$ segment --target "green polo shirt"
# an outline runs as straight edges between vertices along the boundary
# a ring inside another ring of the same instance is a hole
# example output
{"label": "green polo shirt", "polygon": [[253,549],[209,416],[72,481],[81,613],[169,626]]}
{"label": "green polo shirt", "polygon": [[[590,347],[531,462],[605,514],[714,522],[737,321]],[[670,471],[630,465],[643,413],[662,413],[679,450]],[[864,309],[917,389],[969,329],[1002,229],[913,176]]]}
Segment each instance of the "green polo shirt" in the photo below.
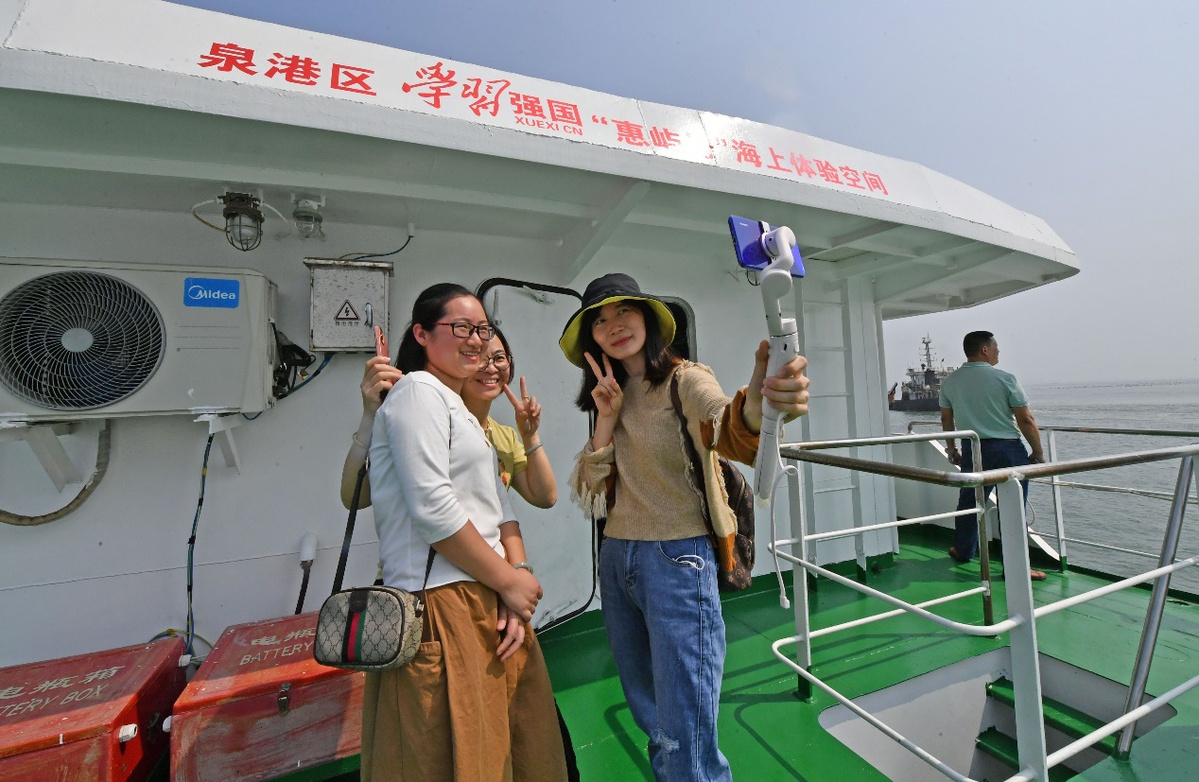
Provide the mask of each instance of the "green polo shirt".
{"label": "green polo shirt", "polygon": [[1012,408],[1029,406],[1027,397],[1014,375],[997,369],[986,362],[972,361],[962,365],[942,381],[939,397],[939,407],[952,409],[956,428],[962,430],[974,430],[982,439],[1020,439]]}

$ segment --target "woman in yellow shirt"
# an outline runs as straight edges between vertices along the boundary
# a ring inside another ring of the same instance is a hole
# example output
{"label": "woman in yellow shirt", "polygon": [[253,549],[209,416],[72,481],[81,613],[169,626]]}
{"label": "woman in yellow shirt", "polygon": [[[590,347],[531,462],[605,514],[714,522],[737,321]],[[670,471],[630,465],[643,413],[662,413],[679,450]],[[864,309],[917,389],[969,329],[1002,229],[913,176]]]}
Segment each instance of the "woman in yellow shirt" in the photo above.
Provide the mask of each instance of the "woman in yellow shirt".
{"label": "woman in yellow shirt", "polygon": [[[555,476],[538,434],[542,408],[535,397],[528,394],[526,380],[522,377],[519,382],[520,397],[507,386],[514,375],[514,364],[510,348],[501,331],[498,330],[481,356],[479,372],[463,386],[462,396],[466,406],[484,428],[497,452],[505,485],[516,490],[526,502],[540,508],[550,508],[556,503],[557,495]],[[341,484],[341,496],[344,506],[349,507],[358,471],[365,462],[370,443],[374,419],[383,396],[403,375],[387,357],[376,356],[367,360],[360,388],[363,406],[363,414],[344,463]],[[500,424],[490,417],[491,403],[502,394],[506,394],[514,407],[517,429]],[[365,479],[358,507],[368,507],[370,503],[369,479]]]}

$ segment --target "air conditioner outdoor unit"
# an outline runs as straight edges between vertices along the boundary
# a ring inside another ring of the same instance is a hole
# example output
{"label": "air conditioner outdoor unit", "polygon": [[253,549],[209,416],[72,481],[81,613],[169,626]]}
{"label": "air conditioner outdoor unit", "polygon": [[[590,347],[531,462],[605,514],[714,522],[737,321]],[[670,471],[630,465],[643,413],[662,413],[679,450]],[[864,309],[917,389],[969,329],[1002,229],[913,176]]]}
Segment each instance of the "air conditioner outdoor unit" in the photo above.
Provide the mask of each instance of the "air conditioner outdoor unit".
{"label": "air conditioner outdoor unit", "polygon": [[272,388],[276,349],[273,331],[275,287],[265,276],[251,270],[77,261],[0,259],[0,421],[70,420],[142,415],[259,412],[273,404]]}

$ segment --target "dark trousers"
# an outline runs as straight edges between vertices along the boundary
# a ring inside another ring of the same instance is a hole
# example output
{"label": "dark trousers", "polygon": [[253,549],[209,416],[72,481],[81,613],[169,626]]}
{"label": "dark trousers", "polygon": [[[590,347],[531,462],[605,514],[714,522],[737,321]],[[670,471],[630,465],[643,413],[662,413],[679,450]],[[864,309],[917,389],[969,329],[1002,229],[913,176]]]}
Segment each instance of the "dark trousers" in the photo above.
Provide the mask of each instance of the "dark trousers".
{"label": "dark trousers", "polygon": [[[1030,464],[1030,460],[1021,439],[981,439],[982,471]],[[956,516],[955,523],[956,530],[954,548],[960,559],[971,559],[978,553],[978,521],[976,515]],[[962,472],[974,472],[973,459],[969,440],[962,440],[961,465]],[[962,488],[957,509],[961,511],[975,508],[975,488]],[[1022,481],[1025,502],[1028,496],[1029,484],[1027,480]],[[993,487],[987,487],[987,494],[991,494]]]}

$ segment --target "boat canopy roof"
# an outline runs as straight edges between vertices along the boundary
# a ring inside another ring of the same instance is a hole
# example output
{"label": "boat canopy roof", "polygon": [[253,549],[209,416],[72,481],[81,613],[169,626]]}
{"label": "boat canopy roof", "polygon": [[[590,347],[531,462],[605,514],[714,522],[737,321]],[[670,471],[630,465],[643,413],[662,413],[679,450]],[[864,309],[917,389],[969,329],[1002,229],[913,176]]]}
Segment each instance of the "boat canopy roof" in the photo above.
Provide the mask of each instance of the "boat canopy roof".
{"label": "boat canopy roof", "polygon": [[825,280],[870,277],[885,319],[974,305],[1074,275],[1078,270],[1074,254],[1044,221],[922,166],[757,122],[625,98],[412,52],[151,0],[80,4],[71,0],[0,1],[0,202],[182,212],[228,187],[259,192],[269,203],[288,203],[298,192],[326,198],[327,218],[353,225],[420,225],[422,229],[485,235],[551,271],[549,283],[570,284],[601,248],[631,256],[664,252],[694,255],[698,263],[730,264],[727,215],[738,214],[793,228],[806,260],[827,262]]}

